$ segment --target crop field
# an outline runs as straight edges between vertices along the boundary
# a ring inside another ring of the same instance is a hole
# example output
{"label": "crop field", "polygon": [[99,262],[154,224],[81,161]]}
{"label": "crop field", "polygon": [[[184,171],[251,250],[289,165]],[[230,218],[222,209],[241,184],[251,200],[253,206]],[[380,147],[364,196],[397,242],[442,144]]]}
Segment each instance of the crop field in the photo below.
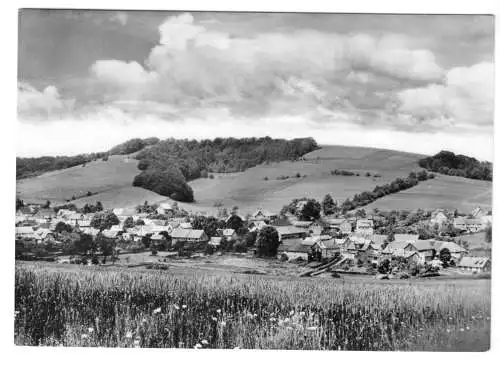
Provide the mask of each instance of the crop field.
{"label": "crop field", "polygon": [[[189,183],[194,191],[196,202],[192,204],[180,203],[180,207],[192,212],[204,212],[216,214],[216,206],[221,204],[228,209],[238,205],[241,214],[252,213],[259,207],[276,212],[295,198],[306,197],[321,199],[328,193],[340,202],[364,191],[371,191],[377,185],[388,183],[398,177],[405,177],[412,171],[419,171],[417,160],[423,156],[410,153],[369,148],[338,146],[325,146],[304,156],[303,160],[263,164],[239,173],[223,174],[213,174],[214,178],[197,179]],[[17,195],[26,201],[33,202],[62,202],[74,196],[79,197],[90,191],[98,194],[73,201],[77,206],[101,201],[105,207],[125,207],[138,205],[146,200],[151,203],[169,199],[148,190],[132,187],[133,177],[139,173],[136,160],[122,156],[111,156],[107,162],[97,161],[89,163],[84,167],[80,166],[44,174],[35,178],[17,181]],[[466,212],[479,205],[486,207],[491,206],[491,183],[448,176],[438,175],[435,180],[426,182],[411,189],[381,199],[364,208],[397,209],[408,209],[457,208]],[[330,175],[334,169],[349,170],[361,176],[348,176]],[[364,176],[368,171],[371,176]]]}
{"label": "crop field", "polygon": [[386,196],[364,207],[366,209],[372,209],[377,208],[383,210],[402,209],[402,208],[411,210],[420,208],[431,209],[435,209],[440,208],[452,210],[457,209],[462,212],[471,212],[475,207],[479,206],[486,210],[491,210],[492,204],[492,183],[487,181],[481,181],[443,175],[438,175],[436,179],[425,181],[410,189]]}
{"label": "crop field", "polygon": [[131,270],[91,267],[67,267],[38,263],[16,263],[15,278],[15,344],[22,345],[103,346],[114,347],[150,347],[279,349],[446,351],[486,351],[489,347],[490,319],[490,280],[381,283],[352,282],[342,283],[327,279],[285,278],[203,272],[174,273],[149,270]]}

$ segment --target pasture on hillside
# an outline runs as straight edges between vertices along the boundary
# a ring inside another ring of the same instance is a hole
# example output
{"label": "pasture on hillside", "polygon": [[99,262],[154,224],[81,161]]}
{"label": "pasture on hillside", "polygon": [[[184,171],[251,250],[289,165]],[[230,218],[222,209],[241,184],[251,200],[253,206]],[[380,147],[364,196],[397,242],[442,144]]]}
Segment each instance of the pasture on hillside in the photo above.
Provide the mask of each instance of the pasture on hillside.
{"label": "pasture on hillside", "polygon": [[[306,197],[321,199],[328,193],[340,202],[364,191],[372,191],[375,186],[388,183],[399,177],[405,177],[412,171],[420,170],[416,162],[423,156],[410,153],[370,148],[338,146],[325,146],[306,155],[298,161],[263,164],[238,173],[222,174],[213,173],[213,178],[195,179],[188,184],[193,187],[196,203],[179,203],[180,207],[192,212],[217,213],[216,205],[221,204],[228,209],[238,205],[241,214],[252,213],[259,207],[276,212],[295,198]],[[17,195],[26,202],[63,202],[74,195],[78,198],[89,191],[97,194],[90,197],[83,197],[72,202],[78,206],[99,201],[107,208],[136,206],[146,200],[151,203],[170,200],[149,190],[131,186],[133,179],[138,173],[137,160],[124,156],[110,156],[109,161],[96,161],[80,166],[44,174],[34,178],[17,181]],[[435,180],[424,182],[413,188],[380,199],[364,208],[397,209],[410,209],[455,208],[468,212],[477,205],[486,207],[491,206],[491,183],[438,174]],[[331,171],[336,169],[353,171],[361,176],[350,176],[332,175]],[[290,176],[286,180],[281,176]],[[368,171],[370,176],[365,176]]]}
{"label": "pasture on hillside", "polygon": [[332,350],[470,351],[487,351],[490,345],[490,280],[390,283],[338,283],[335,279],[274,277],[217,273],[191,271],[181,274],[159,271],[133,270],[55,265],[39,263],[16,263],[15,278],[15,344],[23,345],[190,348]]}

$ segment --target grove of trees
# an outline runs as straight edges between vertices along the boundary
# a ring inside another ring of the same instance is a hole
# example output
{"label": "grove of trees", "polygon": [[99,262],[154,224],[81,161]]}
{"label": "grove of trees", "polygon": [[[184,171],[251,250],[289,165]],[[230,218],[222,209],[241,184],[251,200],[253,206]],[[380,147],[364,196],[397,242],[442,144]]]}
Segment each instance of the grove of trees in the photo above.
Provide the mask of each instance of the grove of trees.
{"label": "grove of trees", "polygon": [[435,155],[419,160],[419,166],[434,172],[436,172],[447,175],[455,176],[459,176],[472,179],[481,180],[492,181],[492,164],[489,162],[481,162],[474,158],[463,155],[456,155],[452,152],[448,151],[442,151]]}

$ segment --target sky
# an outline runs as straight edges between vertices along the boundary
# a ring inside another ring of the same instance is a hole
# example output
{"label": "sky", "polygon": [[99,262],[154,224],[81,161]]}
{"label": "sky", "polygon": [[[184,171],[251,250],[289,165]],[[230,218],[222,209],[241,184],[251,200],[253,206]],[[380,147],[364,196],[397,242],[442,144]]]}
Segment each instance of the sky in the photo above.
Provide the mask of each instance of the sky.
{"label": "sky", "polygon": [[21,10],[19,16],[18,119],[18,156],[65,155],[102,151],[131,138],[156,136],[160,138],[197,138],[268,136],[280,138],[313,137],[318,143],[386,148],[428,154],[446,150],[473,156],[481,160],[493,160],[494,74],[494,20],[492,16],[454,15],[402,15],[196,12]]}

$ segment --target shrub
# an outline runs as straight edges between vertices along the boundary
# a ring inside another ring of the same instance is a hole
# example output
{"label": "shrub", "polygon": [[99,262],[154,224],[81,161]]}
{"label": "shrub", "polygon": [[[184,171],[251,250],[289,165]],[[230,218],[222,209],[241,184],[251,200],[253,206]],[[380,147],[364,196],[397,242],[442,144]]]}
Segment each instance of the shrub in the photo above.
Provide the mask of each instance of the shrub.
{"label": "shrub", "polygon": [[158,252],[156,248],[153,248],[151,251],[151,255],[153,256],[157,256]]}

